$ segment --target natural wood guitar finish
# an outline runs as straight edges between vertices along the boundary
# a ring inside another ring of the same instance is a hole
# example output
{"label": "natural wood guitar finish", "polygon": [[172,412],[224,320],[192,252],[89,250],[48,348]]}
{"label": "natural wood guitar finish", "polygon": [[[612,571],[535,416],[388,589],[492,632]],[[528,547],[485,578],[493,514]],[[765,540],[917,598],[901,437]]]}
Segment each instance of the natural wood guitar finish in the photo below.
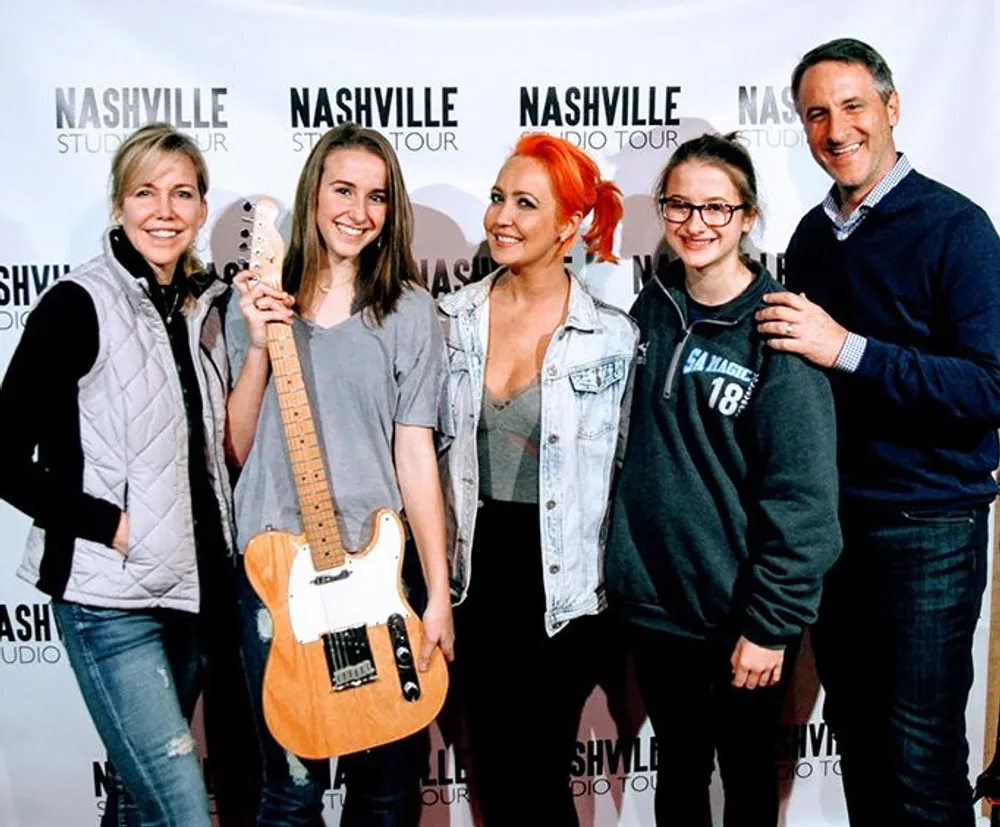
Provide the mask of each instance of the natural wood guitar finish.
{"label": "natural wood guitar finish", "polygon": [[[417,672],[415,660],[423,639],[422,624],[405,597],[400,580],[406,533],[396,512],[385,507],[374,514],[372,537],[363,551],[348,553],[342,543],[331,491],[311,413],[291,326],[277,323],[268,325],[268,351],[304,528],[303,536],[269,530],[252,538],[243,555],[248,579],[272,616],[273,635],[263,681],[263,708],[267,725],[278,743],[302,758],[322,758],[354,752],[397,740],[429,725],[439,713],[447,692],[448,674],[442,653],[435,649],[428,672]],[[275,227],[277,207],[263,198],[254,209],[250,262],[265,283],[280,289],[283,242]]]}

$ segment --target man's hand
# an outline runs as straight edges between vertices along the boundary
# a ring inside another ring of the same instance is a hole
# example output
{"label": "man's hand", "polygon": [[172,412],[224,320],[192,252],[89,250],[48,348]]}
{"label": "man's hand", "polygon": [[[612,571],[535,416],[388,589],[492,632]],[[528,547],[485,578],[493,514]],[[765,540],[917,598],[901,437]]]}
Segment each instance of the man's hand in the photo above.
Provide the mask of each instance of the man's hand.
{"label": "man's hand", "polygon": [[836,362],[849,332],[831,318],[820,306],[808,300],[804,293],[777,292],[764,294],[763,301],[772,306],[758,311],[755,315],[758,332],[771,336],[766,343],[775,350],[799,354],[809,361],[823,368],[832,368]]}

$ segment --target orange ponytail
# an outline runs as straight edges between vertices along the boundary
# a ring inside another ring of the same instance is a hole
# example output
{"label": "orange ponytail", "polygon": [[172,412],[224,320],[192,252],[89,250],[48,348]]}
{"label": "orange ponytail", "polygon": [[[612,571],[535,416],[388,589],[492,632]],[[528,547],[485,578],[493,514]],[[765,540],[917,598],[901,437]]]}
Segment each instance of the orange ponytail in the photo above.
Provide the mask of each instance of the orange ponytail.
{"label": "orange ponytail", "polygon": [[[566,140],[543,133],[530,133],[523,136],[515,146],[513,155],[530,157],[542,163],[548,174],[559,209],[562,220],[578,212],[585,217],[593,211],[591,225],[583,235],[584,248],[599,261],[618,262],[612,252],[614,232],[623,214],[622,196],[618,187],[611,181],[601,180],[599,167],[587,154]],[[567,248],[572,242],[570,238],[566,243]]]}
{"label": "orange ponytail", "polygon": [[595,256],[598,261],[617,263],[618,259],[612,252],[615,230],[623,214],[622,192],[614,182],[602,179],[596,183],[596,197],[590,226],[582,237],[587,252]]}

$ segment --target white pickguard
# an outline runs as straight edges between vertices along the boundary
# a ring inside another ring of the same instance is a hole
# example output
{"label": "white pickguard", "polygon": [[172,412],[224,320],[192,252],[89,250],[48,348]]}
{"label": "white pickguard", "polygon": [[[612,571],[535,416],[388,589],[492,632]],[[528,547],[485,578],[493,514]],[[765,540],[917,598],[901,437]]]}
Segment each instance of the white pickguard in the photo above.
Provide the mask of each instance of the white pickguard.
{"label": "white pickguard", "polygon": [[[361,625],[385,624],[392,613],[400,614],[405,618],[410,615],[399,594],[398,574],[403,542],[397,518],[392,513],[380,515],[377,542],[367,554],[357,557],[349,553],[343,566],[318,572],[314,568],[308,544],[303,544],[296,552],[290,575],[288,593],[290,621],[295,638],[301,644],[317,641],[322,635]],[[316,585],[316,577],[341,577],[337,580]]]}

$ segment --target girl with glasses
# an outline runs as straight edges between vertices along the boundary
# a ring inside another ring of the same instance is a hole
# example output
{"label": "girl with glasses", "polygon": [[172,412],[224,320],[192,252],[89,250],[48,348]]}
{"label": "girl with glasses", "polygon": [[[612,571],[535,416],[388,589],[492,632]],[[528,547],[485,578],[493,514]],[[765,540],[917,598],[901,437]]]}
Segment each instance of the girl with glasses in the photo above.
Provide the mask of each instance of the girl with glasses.
{"label": "girl with glasses", "polygon": [[707,134],[678,146],[659,178],[656,190],[665,236],[677,259],[644,287],[630,312],[640,326],[643,356],[636,368],[628,444],[615,494],[606,566],[609,592],[623,618],[639,684],[659,745],[656,823],[710,826],[709,786],[717,752],[726,800],[724,825],[774,827],[779,814],[774,742],[784,693],[802,632],[816,617],[823,575],[841,550],[837,519],[834,416],[828,379],[801,359],[767,348],[753,321],[764,294],[783,289],[764,268],[740,251],[760,212],[751,156],[736,137]]}

